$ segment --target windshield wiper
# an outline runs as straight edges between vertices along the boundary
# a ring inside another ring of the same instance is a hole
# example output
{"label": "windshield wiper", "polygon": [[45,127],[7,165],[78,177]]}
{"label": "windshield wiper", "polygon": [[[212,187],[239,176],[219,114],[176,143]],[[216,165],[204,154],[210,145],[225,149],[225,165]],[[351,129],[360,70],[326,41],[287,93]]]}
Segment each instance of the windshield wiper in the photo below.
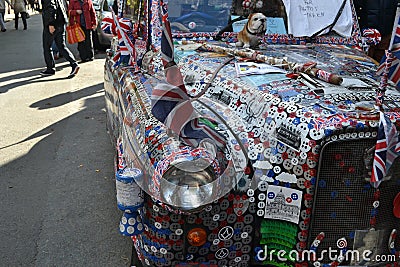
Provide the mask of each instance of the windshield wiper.
{"label": "windshield wiper", "polygon": [[347,0],[343,0],[343,1],[340,8],[337,13],[335,18],[333,22],[327,26],[318,31],[311,36],[311,38],[315,38],[317,36],[322,32],[329,28],[328,32],[326,33],[329,34],[332,30],[333,28],[336,24],[343,11],[344,8]]}
{"label": "windshield wiper", "polygon": [[216,36],[213,38],[216,40],[220,40],[222,38],[222,34],[228,31],[232,31],[232,26],[234,22],[240,21],[245,19],[248,18],[244,16],[240,16],[230,21],[227,26],[226,26],[218,32]]}

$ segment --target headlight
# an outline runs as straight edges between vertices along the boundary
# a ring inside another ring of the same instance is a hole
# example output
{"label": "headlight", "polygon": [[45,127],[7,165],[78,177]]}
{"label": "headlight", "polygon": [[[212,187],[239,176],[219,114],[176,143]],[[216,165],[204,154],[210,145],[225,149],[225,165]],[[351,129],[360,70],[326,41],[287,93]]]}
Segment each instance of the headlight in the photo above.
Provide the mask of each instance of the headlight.
{"label": "headlight", "polygon": [[214,187],[215,183],[212,182],[216,179],[214,170],[210,163],[204,159],[201,158],[190,161],[185,161],[172,163],[168,170],[164,174],[161,180],[160,190],[161,196],[165,202],[184,210],[193,210],[213,201],[213,197],[215,193]]}

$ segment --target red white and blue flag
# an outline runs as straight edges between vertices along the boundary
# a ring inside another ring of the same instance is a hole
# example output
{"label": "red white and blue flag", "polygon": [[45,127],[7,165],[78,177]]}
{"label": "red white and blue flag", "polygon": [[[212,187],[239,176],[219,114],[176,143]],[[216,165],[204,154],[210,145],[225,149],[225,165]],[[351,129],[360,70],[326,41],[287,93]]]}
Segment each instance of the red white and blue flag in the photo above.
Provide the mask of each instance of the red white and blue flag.
{"label": "red white and blue flag", "polygon": [[115,28],[114,19],[110,16],[105,16],[102,20],[101,24],[101,28],[104,33],[111,34],[116,34],[115,32]]}
{"label": "red white and blue flag", "polygon": [[389,47],[381,61],[381,63],[378,69],[377,74],[382,75],[381,86],[381,90],[384,90],[387,84],[387,79],[391,80],[392,82],[396,84],[397,88],[400,88],[400,13],[400,7],[398,6],[397,8],[392,35]]}
{"label": "red white and blue flag", "polygon": [[388,50],[385,53],[384,58],[383,56],[380,66],[378,67],[377,74],[382,76],[382,79],[385,79],[382,75],[386,72],[387,77],[384,82],[384,86],[387,86],[387,79],[393,81],[391,82],[395,83],[398,88],[400,88],[400,57],[394,56],[393,52],[392,52]]}
{"label": "red white and blue flag", "polygon": [[394,161],[400,154],[400,149],[399,134],[395,126],[387,116],[382,112],[380,112],[380,120],[378,132],[377,141],[375,148],[375,153],[373,163],[372,173],[370,181],[373,186],[377,188],[384,178],[388,172]]}
{"label": "red white and blue flag", "polygon": [[113,23],[112,28],[114,25],[117,32],[119,49],[115,56],[113,58],[115,62],[114,67],[118,66],[122,63],[127,65],[131,65],[137,68],[136,61],[137,56],[136,51],[134,44],[135,40],[132,32],[133,26],[131,20],[126,18],[118,18],[112,10]]}
{"label": "red white and blue flag", "polygon": [[216,123],[210,118],[202,118],[198,112],[194,108],[188,95],[179,88],[168,83],[159,82],[152,90],[152,113],[157,119],[161,121],[170,129],[184,140],[186,144],[196,148],[201,140],[210,139],[216,146],[222,148],[225,144],[225,140],[223,135],[214,129],[211,125]]}
{"label": "red white and blue flag", "polygon": [[[396,17],[396,22],[394,28],[392,39],[393,40],[392,43],[391,49],[390,49],[392,53],[396,58],[400,58],[400,16],[398,15]],[[399,8],[397,11],[397,13],[399,12]]]}
{"label": "red white and blue flag", "polygon": [[161,48],[161,55],[166,79],[166,83],[160,82],[152,91],[152,113],[157,119],[161,121],[170,129],[181,137],[190,146],[197,147],[200,141],[209,138],[219,147],[223,147],[225,143],[223,135],[213,129],[207,124],[214,124],[211,119],[201,118],[199,113],[195,110],[185,88],[181,71],[174,61],[174,49],[172,35],[170,25],[168,18],[168,12],[166,2],[160,0],[160,7],[162,23]]}

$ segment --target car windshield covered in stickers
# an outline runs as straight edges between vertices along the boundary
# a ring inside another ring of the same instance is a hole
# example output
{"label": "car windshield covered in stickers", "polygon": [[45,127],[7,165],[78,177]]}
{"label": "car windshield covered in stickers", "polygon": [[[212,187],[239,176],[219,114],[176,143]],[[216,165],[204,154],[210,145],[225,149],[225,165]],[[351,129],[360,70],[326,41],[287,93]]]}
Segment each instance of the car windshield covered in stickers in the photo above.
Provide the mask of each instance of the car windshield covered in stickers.
{"label": "car windshield covered in stickers", "polygon": [[376,40],[377,32],[371,28],[362,35],[351,0],[181,0],[172,1],[147,0],[135,4],[135,18],[118,14],[101,26],[115,34],[105,62],[104,80],[108,130],[116,147],[116,176],[117,204],[122,214],[119,231],[133,240],[132,265],[139,266],[370,266],[397,266],[399,245],[396,236],[400,223],[400,165],[398,158],[399,93],[390,79],[389,66],[377,73],[378,63],[365,55],[368,45]]}

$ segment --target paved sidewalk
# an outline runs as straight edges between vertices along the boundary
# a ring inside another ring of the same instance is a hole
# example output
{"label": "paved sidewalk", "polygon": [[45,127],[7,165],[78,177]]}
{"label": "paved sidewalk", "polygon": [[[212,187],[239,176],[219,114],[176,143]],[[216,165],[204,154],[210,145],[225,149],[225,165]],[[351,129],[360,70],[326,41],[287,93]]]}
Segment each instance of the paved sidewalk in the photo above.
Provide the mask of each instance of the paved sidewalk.
{"label": "paved sidewalk", "polygon": [[[56,72],[54,76],[43,77],[38,73],[46,67],[43,56],[42,36],[43,26],[41,14],[35,13],[28,20],[28,30],[15,30],[13,21],[7,22],[7,32],[0,32],[1,55],[0,64],[0,215],[0,267],[59,267],[117,267],[130,266],[130,259],[132,252],[132,240],[119,234],[119,222],[123,213],[116,206],[115,177],[113,164],[115,153],[106,130],[106,120],[103,77],[105,54],[96,54],[94,61],[81,64],[79,74],[72,79],[66,79],[72,69],[63,57],[56,61]],[[68,45],[72,53],[78,58],[77,44]]]}

